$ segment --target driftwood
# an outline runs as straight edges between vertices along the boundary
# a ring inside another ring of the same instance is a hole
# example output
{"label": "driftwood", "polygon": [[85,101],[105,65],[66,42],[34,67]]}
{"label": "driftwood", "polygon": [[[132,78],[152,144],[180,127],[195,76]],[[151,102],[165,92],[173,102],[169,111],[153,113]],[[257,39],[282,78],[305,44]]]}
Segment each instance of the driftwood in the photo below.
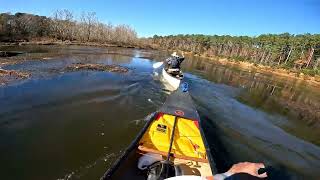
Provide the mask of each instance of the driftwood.
{"label": "driftwood", "polygon": [[118,65],[112,65],[96,64],[92,64],[76,63],[77,64],[73,64],[67,67],[67,70],[75,71],[80,70],[86,70],[99,71],[116,72],[120,73],[124,73],[128,72],[128,68]]}
{"label": "driftwood", "polygon": [[25,72],[21,72],[13,70],[9,70],[1,69],[0,67],[0,85],[3,85],[8,83],[14,81],[22,79],[25,79],[30,77],[30,74]]}

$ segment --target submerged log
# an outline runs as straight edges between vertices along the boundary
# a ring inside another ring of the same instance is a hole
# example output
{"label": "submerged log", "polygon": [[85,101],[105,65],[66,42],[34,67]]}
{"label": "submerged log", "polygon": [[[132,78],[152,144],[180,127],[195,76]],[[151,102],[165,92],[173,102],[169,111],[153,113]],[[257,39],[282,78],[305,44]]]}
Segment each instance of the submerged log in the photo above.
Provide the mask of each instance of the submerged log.
{"label": "submerged log", "polygon": [[9,57],[16,56],[20,54],[23,54],[23,52],[9,51],[0,51],[0,57]]}
{"label": "submerged log", "polygon": [[112,65],[96,64],[92,64],[76,63],[77,64],[73,64],[67,67],[67,70],[75,71],[80,70],[85,70],[100,71],[113,72],[124,73],[128,72],[128,68],[118,65]]}

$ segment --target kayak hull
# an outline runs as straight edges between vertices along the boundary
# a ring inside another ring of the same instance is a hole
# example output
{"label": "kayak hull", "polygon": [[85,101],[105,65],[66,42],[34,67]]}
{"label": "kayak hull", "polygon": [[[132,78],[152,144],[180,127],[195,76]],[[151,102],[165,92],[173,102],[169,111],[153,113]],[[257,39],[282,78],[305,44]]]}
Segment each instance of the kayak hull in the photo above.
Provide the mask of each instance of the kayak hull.
{"label": "kayak hull", "polygon": [[[193,105],[188,92],[175,91],[169,97],[162,107],[157,111],[146,117],[147,122],[143,128],[128,148],[124,152],[121,156],[105,174],[101,179],[150,179],[149,171],[140,168],[145,166],[141,164],[141,159],[145,158],[154,159],[160,162],[167,160],[176,168],[175,173],[179,172],[183,175],[212,176],[215,171],[215,166],[212,160],[206,139],[204,138],[203,131],[200,125],[198,114]],[[183,101],[183,103],[173,103],[173,100],[179,101]]]}
{"label": "kayak hull", "polygon": [[182,74],[182,77],[175,77],[166,72],[166,71],[163,67],[162,72],[163,79],[172,87],[173,90],[179,89],[177,88],[180,86],[181,80],[183,76]]}

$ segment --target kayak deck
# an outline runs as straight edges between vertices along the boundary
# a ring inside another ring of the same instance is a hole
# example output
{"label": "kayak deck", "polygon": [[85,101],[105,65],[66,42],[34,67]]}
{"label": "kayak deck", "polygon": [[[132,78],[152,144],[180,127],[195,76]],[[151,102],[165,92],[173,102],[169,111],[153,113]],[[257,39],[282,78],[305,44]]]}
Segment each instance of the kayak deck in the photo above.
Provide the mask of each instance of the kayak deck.
{"label": "kayak deck", "polygon": [[147,123],[135,139],[123,154],[105,174],[101,179],[145,179],[149,180],[158,179],[159,176],[154,176],[154,174],[161,175],[162,169],[171,168],[170,173],[164,176],[168,177],[186,175],[192,175],[205,177],[210,176],[215,172],[215,166],[212,161],[212,157],[210,153],[206,139],[203,135],[202,129],[199,123],[199,116],[193,104],[191,97],[188,92],[176,91],[169,96],[164,104],[158,111],[147,117]]}
{"label": "kayak deck", "polygon": [[173,133],[173,140],[171,152],[171,160],[175,166],[179,167],[182,175],[210,176],[212,176],[212,172],[207,158],[205,145],[204,145],[199,128],[198,121],[194,120],[187,119],[167,114],[159,113],[148,129],[143,136],[139,143],[138,149],[141,154],[148,153],[158,154],[162,156],[164,161],[167,156],[169,146],[175,119],[176,119],[177,123]]}
{"label": "kayak deck", "polygon": [[[177,117],[177,124],[174,132],[174,136],[172,148],[171,153],[177,156],[184,157],[183,156],[201,160],[202,161],[206,160],[206,150],[204,146],[198,126],[198,121],[188,120],[188,119]],[[166,114],[159,113],[158,117],[152,123],[138,144],[148,149],[152,149],[161,152],[168,153],[172,131],[175,119],[175,116]]]}

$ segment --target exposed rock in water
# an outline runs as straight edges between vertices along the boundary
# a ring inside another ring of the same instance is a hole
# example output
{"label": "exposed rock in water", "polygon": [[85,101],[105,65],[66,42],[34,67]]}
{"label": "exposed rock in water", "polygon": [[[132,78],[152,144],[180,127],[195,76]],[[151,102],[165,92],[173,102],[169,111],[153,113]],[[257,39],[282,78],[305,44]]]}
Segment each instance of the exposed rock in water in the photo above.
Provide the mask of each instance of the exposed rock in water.
{"label": "exposed rock in water", "polygon": [[116,72],[120,73],[124,73],[128,72],[128,68],[118,65],[112,65],[96,64],[92,64],[76,63],[77,64],[73,64],[67,67],[67,70],[75,71],[80,70],[86,70],[99,71]]}
{"label": "exposed rock in water", "polygon": [[12,70],[5,70],[0,68],[0,85],[4,85],[9,83],[15,81],[28,78],[30,77],[30,74],[25,72],[21,72]]}

